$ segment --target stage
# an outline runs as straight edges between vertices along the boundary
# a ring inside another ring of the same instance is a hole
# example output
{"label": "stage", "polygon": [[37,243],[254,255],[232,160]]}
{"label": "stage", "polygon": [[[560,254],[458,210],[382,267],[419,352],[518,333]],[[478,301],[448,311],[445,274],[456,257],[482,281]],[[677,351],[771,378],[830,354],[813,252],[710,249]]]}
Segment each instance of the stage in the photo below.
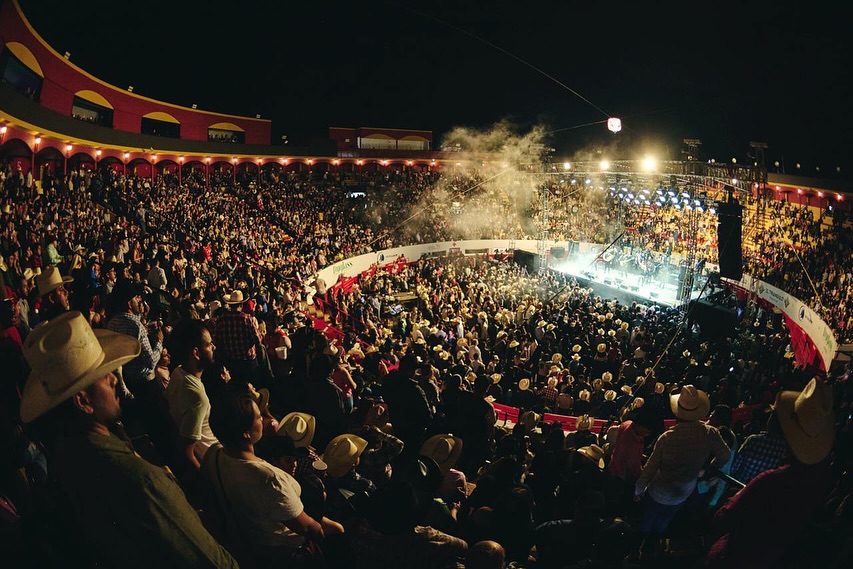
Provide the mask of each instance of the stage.
{"label": "stage", "polygon": [[[678,298],[679,290],[679,277],[677,268],[670,267],[668,271],[661,271],[653,278],[644,278],[637,274],[614,267],[608,268],[601,261],[575,260],[560,261],[549,259],[548,268],[564,274],[572,275],[584,286],[589,286],[600,296],[608,298],[616,298],[624,303],[637,302],[650,302],[670,307],[677,307],[682,303]],[[690,298],[697,297],[699,293],[694,282],[694,290]]]}

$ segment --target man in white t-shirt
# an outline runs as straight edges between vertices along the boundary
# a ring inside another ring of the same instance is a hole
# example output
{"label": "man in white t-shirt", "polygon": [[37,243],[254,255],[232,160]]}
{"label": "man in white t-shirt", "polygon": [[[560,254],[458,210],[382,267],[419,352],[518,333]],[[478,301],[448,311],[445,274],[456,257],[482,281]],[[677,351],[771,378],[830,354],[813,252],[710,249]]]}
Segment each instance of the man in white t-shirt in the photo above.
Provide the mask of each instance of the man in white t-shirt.
{"label": "man in white t-shirt", "polygon": [[215,348],[211,334],[205,323],[198,320],[183,320],[176,325],[171,335],[169,344],[173,360],[180,364],[172,373],[170,381],[165,393],[169,408],[169,413],[176,427],[181,453],[194,468],[200,468],[201,460],[209,447],[218,442],[209,425],[209,418],[211,405],[201,379],[202,371],[213,364]]}

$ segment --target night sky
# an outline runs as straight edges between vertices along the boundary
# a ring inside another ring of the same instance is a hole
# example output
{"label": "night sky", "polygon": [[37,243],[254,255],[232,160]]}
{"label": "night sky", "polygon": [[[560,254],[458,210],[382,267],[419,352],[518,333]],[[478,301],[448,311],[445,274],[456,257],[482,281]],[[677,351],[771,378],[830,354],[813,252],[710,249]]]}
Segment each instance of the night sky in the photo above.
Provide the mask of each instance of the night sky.
{"label": "night sky", "polygon": [[[19,0],[33,26],[58,52],[71,51],[73,63],[115,86],[134,85],[136,93],[186,106],[272,119],[274,144],[284,133],[295,146],[325,137],[328,126],[432,129],[437,139],[455,125],[483,129],[506,118],[522,132],[537,124],[545,125],[556,160],[582,149],[607,147],[610,159],[630,159],[652,150],[660,159],[681,159],[682,138],[700,138],[702,159],[748,161],[749,141],[767,142],[768,167],[782,160],[787,172],[834,178],[837,165],[848,180],[853,169],[853,65],[846,14],[842,2],[813,13],[819,3],[801,2],[793,6],[767,1],[698,3],[632,3],[516,2],[469,0],[422,2],[303,2],[291,1],[219,3]],[[602,123],[608,115],[622,118],[625,130],[613,136]]]}

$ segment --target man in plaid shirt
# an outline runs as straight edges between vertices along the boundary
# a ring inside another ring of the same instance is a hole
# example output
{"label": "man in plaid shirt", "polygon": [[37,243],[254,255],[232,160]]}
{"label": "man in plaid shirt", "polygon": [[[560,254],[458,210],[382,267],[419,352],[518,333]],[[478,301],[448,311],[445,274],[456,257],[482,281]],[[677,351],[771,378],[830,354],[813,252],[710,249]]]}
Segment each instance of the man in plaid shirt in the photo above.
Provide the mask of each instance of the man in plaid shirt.
{"label": "man in plaid shirt", "polygon": [[223,363],[229,370],[233,378],[242,383],[256,383],[258,378],[259,363],[257,350],[263,349],[262,337],[254,319],[250,314],[243,312],[244,297],[242,291],[236,290],[224,296],[224,302],[228,305],[229,310],[217,318],[215,325],[214,341],[217,347],[217,354]]}
{"label": "man in plaid shirt", "polygon": [[737,480],[745,484],[762,472],[781,466],[788,456],[788,446],[782,432],[776,412],[774,410],[768,418],[766,431],[747,437],[734,459],[730,475]]}

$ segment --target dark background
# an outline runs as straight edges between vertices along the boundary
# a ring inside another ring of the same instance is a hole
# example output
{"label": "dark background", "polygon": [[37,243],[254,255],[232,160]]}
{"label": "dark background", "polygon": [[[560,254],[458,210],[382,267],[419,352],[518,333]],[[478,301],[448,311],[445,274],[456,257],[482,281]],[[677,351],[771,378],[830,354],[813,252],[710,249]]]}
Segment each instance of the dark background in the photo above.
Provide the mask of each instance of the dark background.
{"label": "dark background", "polygon": [[[766,142],[769,168],[778,159],[788,172],[827,177],[848,176],[853,160],[853,112],[851,108],[851,54],[843,2],[826,7],[812,1],[793,4],[756,0],[746,3],[612,3],[468,1],[404,2],[161,2],[19,0],[33,26],[59,54],[69,50],[73,64],[120,88],[134,84],[135,93],[185,106],[273,119],[273,144],[285,134],[294,146],[325,137],[328,126],[433,129],[437,139],[454,126],[486,128],[502,119],[512,120],[520,132],[543,123],[558,160],[584,148],[607,147],[610,159],[629,159],[649,151],[664,159],[681,159],[682,138],[701,138],[701,159],[748,161],[749,141]],[[602,123],[608,115],[622,118],[624,131],[613,136]],[[585,101],[556,82],[575,90]]]}

